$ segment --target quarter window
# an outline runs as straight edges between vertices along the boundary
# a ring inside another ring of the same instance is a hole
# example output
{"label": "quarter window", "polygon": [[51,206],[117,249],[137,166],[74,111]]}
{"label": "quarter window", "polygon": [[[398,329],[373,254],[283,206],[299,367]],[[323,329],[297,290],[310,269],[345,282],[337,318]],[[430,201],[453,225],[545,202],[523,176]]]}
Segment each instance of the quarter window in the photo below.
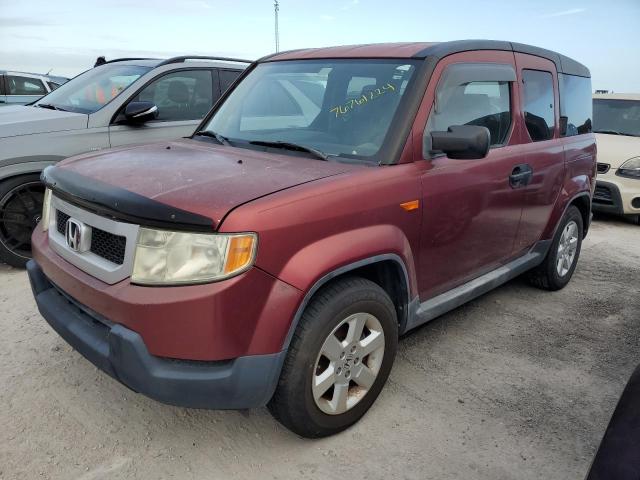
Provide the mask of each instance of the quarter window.
{"label": "quarter window", "polygon": [[561,136],[570,136],[588,133],[592,132],[592,107],[591,78],[565,74],[559,74],[560,112],[560,130]]}
{"label": "quarter window", "polygon": [[8,95],[43,95],[47,93],[44,85],[40,80],[27,77],[17,76],[6,76],[8,91]]}
{"label": "quarter window", "polygon": [[438,86],[437,101],[427,125],[427,131],[446,131],[450,126],[463,125],[474,125],[488,127],[491,137],[491,146],[501,145],[506,142],[511,123],[510,98],[509,82],[503,81],[480,81],[460,84],[451,84],[445,83]]}
{"label": "quarter window", "polygon": [[212,76],[210,70],[178,71],[165,75],[154,81],[142,90],[132,101],[151,101],[158,107],[158,114],[157,121],[174,121],[195,120],[203,118],[213,104],[213,95]]}
{"label": "quarter window", "polygon": [[525,124],[530,137],[534,142],[552,139],[555,126],[553,76],[549,72],[533,70],[523,70],[523,87]]}

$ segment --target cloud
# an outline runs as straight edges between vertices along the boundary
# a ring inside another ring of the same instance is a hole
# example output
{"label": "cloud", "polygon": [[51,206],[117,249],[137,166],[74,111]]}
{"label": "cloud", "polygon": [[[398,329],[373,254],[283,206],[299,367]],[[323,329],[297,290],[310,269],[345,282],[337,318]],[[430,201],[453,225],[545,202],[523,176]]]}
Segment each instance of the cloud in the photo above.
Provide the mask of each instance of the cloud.
{"label": "cloud", "polygon": [[350,1],[341,7],[340,10],[344,11],[352,8],[359,4],[359,0],[350,0]]}
{"label": "cloud", "polygon": [[539,16],[539,18],[548,18],[565,16],[578,14],[586,11],[586,9],[584,8],[573,8],[575,9],[571,9],[557,12],[543,15]]}
{"label": "cloud", "polygon": [[47,21],[40,20],[35,18],[19,17],[9,17],[5,18],[0,18],[0,27],[14,27],[37,26],[45,26],[54,25],[54,23]]}

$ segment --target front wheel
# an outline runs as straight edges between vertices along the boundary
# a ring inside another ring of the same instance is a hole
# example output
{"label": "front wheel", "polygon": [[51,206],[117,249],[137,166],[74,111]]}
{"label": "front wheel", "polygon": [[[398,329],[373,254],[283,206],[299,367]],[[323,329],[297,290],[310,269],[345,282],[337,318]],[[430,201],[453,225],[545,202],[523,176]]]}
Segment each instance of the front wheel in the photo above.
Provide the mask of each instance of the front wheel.
{"label": "front wheel", "polygon": [[564,288],[569,282],[575,270],[581,250],[583,235],[583,221],[582,214],[576,206],[570,206],[561,221],[546,257],[542,264],[532,270],[529,276],[530,282],[536,287],[552,291]]}
{"label": "front wheel", "polygon": [[303,437],[316,438],[338,433],[358,421],[369,409],[382,389],[390,372],[396,352],[398,337],[398,328],[395,307],[386,292],[375,283],[362,278],[353,277],[338,280],[323,288],[315,295],[305,310],[291,342],[276,392],[269,404],[270,411],[285,426]]}
{"label": "front wheel", "polygon": [[23,268],[31,256],[31,234],[41,218],[45,187],[40,181],[40,174],[30,174],[9,179],[0,183],[0,261],[4,262],[15,267]]}

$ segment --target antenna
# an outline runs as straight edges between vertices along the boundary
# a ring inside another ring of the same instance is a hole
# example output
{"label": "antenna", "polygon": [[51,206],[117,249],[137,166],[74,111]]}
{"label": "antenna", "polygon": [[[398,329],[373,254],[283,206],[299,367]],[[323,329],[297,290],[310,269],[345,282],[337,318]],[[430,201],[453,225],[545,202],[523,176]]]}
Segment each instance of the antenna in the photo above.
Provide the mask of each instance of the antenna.
{"label": "antenna", "polygon": [[279,2],[278,0],[274,0],[275,25],[275,47],[276,53],[279,52],[279,33],[278,18],[279,6]]}

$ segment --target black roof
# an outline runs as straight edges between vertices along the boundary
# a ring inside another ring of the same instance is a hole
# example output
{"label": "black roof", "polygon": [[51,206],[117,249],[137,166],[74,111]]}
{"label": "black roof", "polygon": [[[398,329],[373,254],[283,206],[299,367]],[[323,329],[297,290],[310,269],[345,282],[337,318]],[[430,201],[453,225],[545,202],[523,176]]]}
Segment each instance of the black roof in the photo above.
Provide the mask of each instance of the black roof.
{"label": "black roof", "polygon": [[566,56],[553,51],[525,44],[513,42],[489,40],[462,40],[460,41],[452,41],[433,44],[419,52],[414,54],[414,58],[425,58],[429,56],[434,56],[440,58],[456,53],[467,51],[484,50],[491,50],[510,51],[538,56],[553,61],[559,74],[561,73],[586,77],[590,77],[590,72],[588,68],[580,63]]}

